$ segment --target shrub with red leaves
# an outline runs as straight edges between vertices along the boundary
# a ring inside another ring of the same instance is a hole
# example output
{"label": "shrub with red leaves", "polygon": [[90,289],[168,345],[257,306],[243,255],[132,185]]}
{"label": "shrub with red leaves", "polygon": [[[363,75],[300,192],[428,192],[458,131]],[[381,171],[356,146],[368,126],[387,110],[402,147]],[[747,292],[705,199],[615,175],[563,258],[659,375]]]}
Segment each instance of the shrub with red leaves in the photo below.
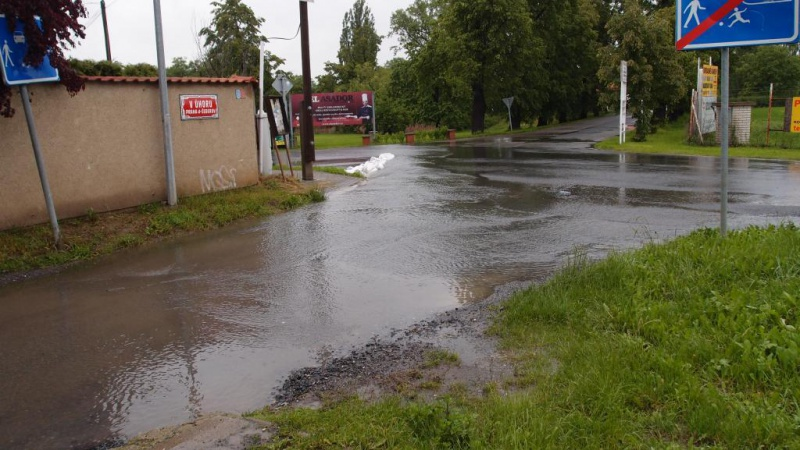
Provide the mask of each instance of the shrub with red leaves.
{"label": "shrub with red leaves", "polygon": [[[8,22],[9,31],[13,32],[18,22],[22,22],[29,49],[23,60],[25,64],[36,66],[41,65],[45,55],[49,55],[51,64],[59,71],[60,81],[72,96],[84,88],[84,81],[69,65],[62,51],[65,46],[75,48],[75,40],[85,38],[84,27],[78,22],[79,18],[86,17],[86,10],[81,0],[0,0],[0,14],[4,14]],[[10,106],[11,88],[0,82],[0,116],[13,117],[15,110]],[[43,29],[39,28],[35,23],[34,16],[41,18]]]}

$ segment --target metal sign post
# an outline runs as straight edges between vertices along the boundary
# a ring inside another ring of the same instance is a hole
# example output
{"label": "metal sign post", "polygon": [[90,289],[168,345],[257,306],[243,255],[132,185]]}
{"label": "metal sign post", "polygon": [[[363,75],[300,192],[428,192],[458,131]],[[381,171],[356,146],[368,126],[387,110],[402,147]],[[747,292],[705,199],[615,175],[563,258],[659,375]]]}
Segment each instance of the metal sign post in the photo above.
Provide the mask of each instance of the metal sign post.
{"label": "metal sign post", "polygon": [[[54,203],[37,134],[27,85],[33,83],[50,82],[59,81],[58,71],[51,65],[47,55],[40,66],[35,67],[24,64],[23,60],[27,52],[27,42],[22,23],[17,22],[13,32],[9,31],[7,20],[4,15],[0,15],[0,41],[2,45],[0,49],[0,66],[4,83],[10,86],[19,85],[21,97],[38,171],[56,247],[62,249],[62,240]],[[37,19],[36,23],[41,28],[41,21]]]}
{"label": "metal sign post", "polygon": [[720,128],[721,158],[721,210],[720,233],[724,237],[727,232],[729,120],[729,65],[730,47],[778,44],[786,44],[796,42],[800,36],[800,0],[676,0],[676,49],[681,50],[690,50],[716,48],[721,49],[721,77],[720,81],[721,95]]}
{"label": "metal sign post", "polygon": [[509,130],[513,130],[512,118],[511,113],[511,109],[510,109],[512,105],[514,100],[513,96],[510,97],[502,99],[505,105],[507,106],[509,119]]}
{"label": "metal sign post", "polygon": [[[291,106],[288,96],[293,86],[293,85],[286,75],[281,73],[276,78],[272,85],[273,88],[281,95],[288,110],[288,116],[291,120],[292,115]],[[286,141],[287,149],[290,148],[293,141],[293,128],[290,121],[288,129],[289,135],[288,143]]]}

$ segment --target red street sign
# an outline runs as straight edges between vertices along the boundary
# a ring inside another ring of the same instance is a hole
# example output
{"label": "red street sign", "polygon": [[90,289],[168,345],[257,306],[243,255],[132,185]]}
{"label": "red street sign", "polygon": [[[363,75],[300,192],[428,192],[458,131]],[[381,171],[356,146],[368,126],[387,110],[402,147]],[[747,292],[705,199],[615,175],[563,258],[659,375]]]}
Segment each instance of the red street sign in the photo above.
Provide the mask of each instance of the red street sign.
{"label": "red street sign", "polygon": [[219,112],[217,100],[217,95],[180,95],[181,120],[216,119],[219,119]]}

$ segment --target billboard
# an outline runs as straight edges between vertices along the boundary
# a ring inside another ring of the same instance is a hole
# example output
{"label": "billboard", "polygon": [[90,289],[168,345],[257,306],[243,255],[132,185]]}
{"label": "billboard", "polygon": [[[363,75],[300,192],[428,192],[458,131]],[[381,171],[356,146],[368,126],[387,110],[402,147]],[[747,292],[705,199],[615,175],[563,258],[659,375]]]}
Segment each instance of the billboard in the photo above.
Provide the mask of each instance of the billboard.
{"label": "billboard", "polygon": [[[372,121],[374,101],[373,92],[363,91],[361,92],[321,93],[312,94],[312,113],[314,127],[339,126],[359,126],[367,124]],[[303,94],[293,94],[291,98],[293,115],[292,122],[292,127],[299,127],[300,113],[302,109],[301,105],[303,98]]]}

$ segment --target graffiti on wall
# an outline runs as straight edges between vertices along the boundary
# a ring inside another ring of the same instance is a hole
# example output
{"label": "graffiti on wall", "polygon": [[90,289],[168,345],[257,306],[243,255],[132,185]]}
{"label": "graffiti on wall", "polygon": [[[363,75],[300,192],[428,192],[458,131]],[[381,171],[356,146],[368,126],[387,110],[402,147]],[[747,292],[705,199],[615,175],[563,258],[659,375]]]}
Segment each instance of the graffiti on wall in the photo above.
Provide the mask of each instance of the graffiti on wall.
{"label": "graffiti on wall", "polygon": [[235,174],[236,174],[236,168],[229,168],[223,165],[217,170],[200,170],[200,179],[202,191],[204,193],[226,190],[236,188],[237,186]]}

